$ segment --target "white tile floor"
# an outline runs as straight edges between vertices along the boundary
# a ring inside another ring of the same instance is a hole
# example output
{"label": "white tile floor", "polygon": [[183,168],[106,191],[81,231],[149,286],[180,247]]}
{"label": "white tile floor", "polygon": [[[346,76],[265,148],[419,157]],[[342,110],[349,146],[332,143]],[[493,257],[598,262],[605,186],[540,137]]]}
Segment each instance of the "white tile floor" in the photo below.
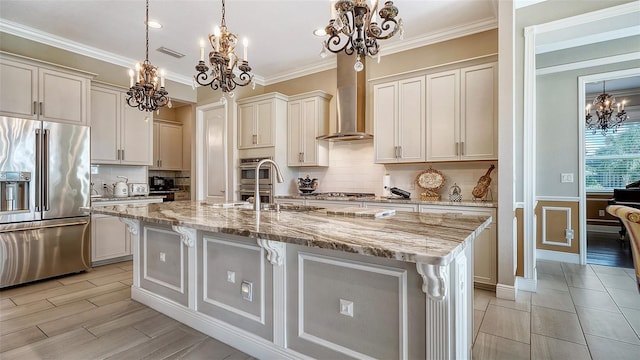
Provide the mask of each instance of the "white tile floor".
{"label": "white tile floor", "polygon": [[494,293],[476,289],[474,296],[474,336],[473,359],[592,359],[596,360],[625,359],[640,360],[640,295],[637,290],[634,270],[594,265],[579,265],[539,260],[537,264],[538,288],[536,293],[519,292],[516,301],[497,299]]}

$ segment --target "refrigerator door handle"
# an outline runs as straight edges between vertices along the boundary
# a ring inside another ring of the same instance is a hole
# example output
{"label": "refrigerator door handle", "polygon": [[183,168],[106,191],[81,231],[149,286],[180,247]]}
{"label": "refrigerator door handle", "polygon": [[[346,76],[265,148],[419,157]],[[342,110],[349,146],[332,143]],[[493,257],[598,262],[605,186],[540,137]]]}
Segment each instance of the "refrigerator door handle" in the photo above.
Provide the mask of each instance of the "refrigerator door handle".
{"label": "refrigerator door handle", "polygon": [[41,153],[41,129],[35,129],[35,138],[36,136],[35,145],[35,153],[36,157],[35,176],[35,211],[40,213],[41,209],[41,190],[42,186],[41,181],[41,162],[42,158]]}
{"label": "refrigerator door handle", "polygon": [[49,208],[49,136],[50,130],[45,128],[43,138],[43,144],[42,167],[44,172],[42,177],[43,181],[43,210],[48,212]]}

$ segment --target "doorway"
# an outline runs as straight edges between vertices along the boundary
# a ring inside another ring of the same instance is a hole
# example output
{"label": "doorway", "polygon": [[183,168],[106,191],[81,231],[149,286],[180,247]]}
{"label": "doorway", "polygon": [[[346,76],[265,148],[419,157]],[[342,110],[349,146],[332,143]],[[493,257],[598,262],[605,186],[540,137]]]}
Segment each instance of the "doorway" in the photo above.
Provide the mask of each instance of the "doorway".
{"label": "doorway", "polygon": [[584,118],[580,119],[580,128],[581,218],[581,227],[586,235],[581,243],[581,262],[589,264],[629,268],[633,268],[633,260],[627,238],[621,236],[622,227],[618,219],[606,213],[606,207],[614,200],[627,202],[631,200],[626,193],[620,192],[614,197],[614,189],[625,189],[630,183],[640,180],[640,150],[636,145],[640,140],[640,69],[629,69],[579,77],[579,95],[584,117],[590,112],[592,118],[597,116],[594,110],[588,111],[587,106],[592,103],[596,97],[604,93],[611,95],[620,105],[612,116],[616,116],[622,108],[628,116],[616,130],[589,129]]}
{"label": "doorway", "polygon": [[227,122],[227,109],[226,104],[217,103],[203,106],[197,108],[196,155],[196,159],[197,199],[214,202],[220,202],[229,200],[228,181]]}

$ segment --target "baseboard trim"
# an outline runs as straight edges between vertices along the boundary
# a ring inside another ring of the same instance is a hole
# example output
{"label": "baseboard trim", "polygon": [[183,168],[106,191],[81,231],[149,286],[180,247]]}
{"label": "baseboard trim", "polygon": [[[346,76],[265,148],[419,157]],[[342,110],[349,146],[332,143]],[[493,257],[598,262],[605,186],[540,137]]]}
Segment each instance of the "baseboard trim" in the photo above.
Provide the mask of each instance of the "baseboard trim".
{"label": "baseboard trim", "polygon": [[502,284],[497,284],[496,287],[496,297],[501,299],[510,300],[515,300],[516,296],[517,290],[515,286]]}
{"label": "baseboard trim", "polygon": [[580,258],[579,254],[554,251],[549,250],[537,249],[536,252],[536,258],[539,260],[546,260],[564,262],[569,263],[580,264]]}
{"label": "baseboard trim", "polygon": [[621,228],[619,224],[614,225],[616,226],[598,225],[587,225],[587,231],[590,232],[609,233],[614,234],[618,234]]}
{"label": "baseboard trim", "polygon": [[172,318],[207,335],[238,349],[254,357],[262,359],[313,359],[305,355],[289,349],[282,348],[263,338],[253,334],[227,323],[197,312],[184,306],[170,301],[141,288],[131,287],[131,298]]}
{"label": "baseboard trim", "polygon": [[526,291],[531,292],[536,292],[537,290],[537,275],[533,278],[516,277],[516,286],[518,290]]}

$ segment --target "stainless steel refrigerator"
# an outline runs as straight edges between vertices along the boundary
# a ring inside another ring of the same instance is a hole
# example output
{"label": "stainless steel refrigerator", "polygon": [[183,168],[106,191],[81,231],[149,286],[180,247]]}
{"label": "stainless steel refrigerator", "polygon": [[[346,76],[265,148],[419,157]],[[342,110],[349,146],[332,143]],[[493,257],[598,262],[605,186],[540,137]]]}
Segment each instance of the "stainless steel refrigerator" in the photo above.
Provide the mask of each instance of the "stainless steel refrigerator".
{"label": "stainless steel refrigerator", "polygon": [[90,129],[85,126],[6,117],[0,117],[0,288],[36,280],[85,270],[90,267],[90,238],[89,217],[81,208],[90,205]]}

